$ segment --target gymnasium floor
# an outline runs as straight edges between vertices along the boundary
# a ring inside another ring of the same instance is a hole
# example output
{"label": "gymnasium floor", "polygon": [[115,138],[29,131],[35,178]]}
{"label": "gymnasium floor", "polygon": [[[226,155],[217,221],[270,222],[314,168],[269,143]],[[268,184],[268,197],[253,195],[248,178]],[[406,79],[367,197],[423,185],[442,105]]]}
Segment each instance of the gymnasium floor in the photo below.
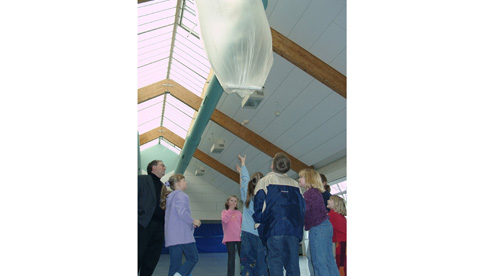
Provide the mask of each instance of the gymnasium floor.
{"label": "gymnasium floor", "polygon": [[[225,276],[227,273],[227,253],[199,253],[199,260],[192,273],[192,276]],[[162,254],[155,270],[152,276],[168,276],[169,258],[169,254]],[[308,271],[308,265],[306,256],[300,256],[300,268],[301,276],[306,276],[310,275]],[[236,266],[236,270],[238,270],[238,266]],[[240,273],[236,273],[236,275],[240,275]],[[238,262],[238,256],[237,259]]]}

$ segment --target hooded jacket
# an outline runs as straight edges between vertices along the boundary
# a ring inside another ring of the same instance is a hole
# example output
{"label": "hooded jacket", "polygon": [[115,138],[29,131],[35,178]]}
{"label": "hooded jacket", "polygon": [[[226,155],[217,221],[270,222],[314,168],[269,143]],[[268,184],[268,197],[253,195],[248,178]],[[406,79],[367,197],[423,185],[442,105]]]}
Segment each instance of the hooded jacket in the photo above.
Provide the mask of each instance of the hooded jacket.
{"label": "hooded jacket", "polygon": [[188,195],[184,192],[180,190],[175,190],[168,195],[166,200],[165,221],[165,247],[181,244],[186,244],[195,242],[194,236],[194,232],[193,217],[192,219]]}
{"label": "hooded jacket", "polygon": [[255,189],[254,204],[254,213],[253,218],[256,223],[260,223],[258,230],[259,236],[265,245],[268,237],[282,235],[295,236],[302,240],[303,236],[304,219],[305,211],[305,201],[301,193],[297,182],[285,174],[270,172],[260,180]]}

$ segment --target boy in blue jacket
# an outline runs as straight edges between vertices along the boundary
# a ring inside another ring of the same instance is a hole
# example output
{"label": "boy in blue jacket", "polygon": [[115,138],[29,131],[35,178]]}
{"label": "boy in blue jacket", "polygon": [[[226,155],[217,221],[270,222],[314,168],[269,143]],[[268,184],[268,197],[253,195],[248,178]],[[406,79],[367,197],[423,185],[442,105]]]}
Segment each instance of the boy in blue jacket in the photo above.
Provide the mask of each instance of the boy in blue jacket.
{"label": "boy in blue jacket", "polygon": [[290,160],[286,154],[279,152],[274,156],[271,168],[272,171],[263,177],[256,186],[254,194],[254,213],[253,218],[256,224],[260,238],[267,248],[267,255],[266,257],[268,269],[271,276],[283,276],[283,268],[285,268],[287,275],[300,275],[299,262],[299,244],[303,238],[303,233],[305,209],[305,201],[300,191],[298,183],[286,174],[290,169]]}

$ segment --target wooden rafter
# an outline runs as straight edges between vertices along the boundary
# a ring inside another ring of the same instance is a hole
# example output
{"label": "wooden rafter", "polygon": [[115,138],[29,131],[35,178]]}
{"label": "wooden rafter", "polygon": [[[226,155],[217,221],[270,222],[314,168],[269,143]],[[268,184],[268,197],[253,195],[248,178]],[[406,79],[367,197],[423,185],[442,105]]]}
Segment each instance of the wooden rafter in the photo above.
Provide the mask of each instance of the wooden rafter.
{"label": "wooden rafter", "polygon": [[277,31],[271,28],[272,38],[272,45],[273,51],[324,84],[340,95],[346,98],[346,77],[342,74],[297,44],[281,34]]}
{"label": "wooden rafter", "polygon": [[[302,162],[257,134],[234,120],[220,111],[215,109],[210,119],[222,127],[269,156],[273,157],[278,152],[283,152],[287,154],[291,161],[291,170],[298,172],[302,169],[311,167]],[[139,103],[141,103],[140,99],[147,100],[160,95],[168,91],[175,97],[195,110],[199,109],[202,99],[184,87],[172,80],[168,80],[169,86],[162,85],[168,81],[164,80],[165,81],[158,82],[138,90],[138,94]],[[139,144],[143,144],[141,139]]]}
{"label": "wooden rafter", "polygon": [[[183,148],[185,140],[171,131],[167,128],[163,127],[158,127],[140,135],[139,140],[141,145],[158,138],[161,137],[169,141],[176,146],[180,148]],[[229,168],[208,155],[200,150],[196,149],[193,156],[213,169],[217,171],[237,183],[239,179],[239,173]]]}

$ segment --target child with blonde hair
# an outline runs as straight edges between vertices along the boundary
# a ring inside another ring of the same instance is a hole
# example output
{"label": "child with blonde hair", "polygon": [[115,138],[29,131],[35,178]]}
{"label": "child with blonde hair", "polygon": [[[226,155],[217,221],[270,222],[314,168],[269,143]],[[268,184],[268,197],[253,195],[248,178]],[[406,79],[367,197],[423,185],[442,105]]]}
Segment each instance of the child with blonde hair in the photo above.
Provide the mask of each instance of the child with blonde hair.
{"label": "child with blonde hair", "polygon": [[[190,275],[198,260],[198,252],[193,234],[195,228],[201,225],[200,220],[192,218],[188,195],[184,191],[188,188],[186,178],[181,174],[175,174],[171,176],[162,189],[161,196],[161,208],[165,210],[165,247],[168,247],[170,256],[170,263],[168,276],[183,276]],[[182,254],[186,256],[186,260],[182,265]]]}
{"label": "child with blonde hair", "polygon": [[333,227],[333,234],[332,241],[334,244],[337,267],[339,269],[343,266],[345,274],[346,276],[346,250],[347,222],[345,217],[347,213],[344,199],[336,195],[332,195],[328,201],[328,207],[330,208],[329,217]]}
{"label": "child with blonde hair", "polygon": [[299,186],[307,188],[303,195],[306,203],[305,220],[305,230],[309,232],[309,243],[307,255],[312,275],[340,276],[332,251],[332,243],[333,227],[329,220],[322,194],[325,190],[319,173],[313,169],[309,168],[299,171]]}
{"label": "child with blonde hair", "polygon": [[241,240],[240,233],[241,235],[242,213],[237,209],[238,199],[236,195],[232,195],[227,198],[225,205],[225,210],[223,210],[221,214],[222,224],[224,235],[222,242],[224,244],[226,244],[228,254],[227,271],[227,276],[234,276],[235,268],[235,246],[240,257],[241,244]]}

